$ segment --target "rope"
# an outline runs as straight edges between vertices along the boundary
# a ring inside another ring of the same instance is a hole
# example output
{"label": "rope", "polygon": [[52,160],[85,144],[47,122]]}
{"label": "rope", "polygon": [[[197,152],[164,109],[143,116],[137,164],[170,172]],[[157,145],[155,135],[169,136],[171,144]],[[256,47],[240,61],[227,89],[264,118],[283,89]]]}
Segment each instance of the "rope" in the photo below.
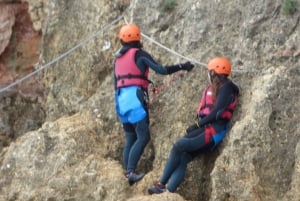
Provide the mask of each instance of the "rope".
{"label": "rope", "polygon": [[101,33],[105,31],[115,24],[121,20],[122,20],[123,16],[120,16],[114,20],[103,28],[92,35],[81,42],[79,43],[75,46],[59,56],[53,60],[46,64],[40,68],[30,73],[16,81],[3,88],[0,89],[0,94],[17,85],[27,79],[45,69],[51,65],[57,62],[70,54],[77,49],[81,47],[96,37]]}
{"label": "rope", "polygon": [[155,87],[154,87],[150,90],[153,94],[150,100],[149,101],[149,106],[151,106],[158,98],[158,93],[171,85],[171,83],[184,76],[184,72],[180,71],[178,72],[171,77],[171,79],[167,81],[167,83],[159,85],[161,86]]}
{"label": "rope", "polygon": [[[180,54],[177,52],[165,46],[151,38],[143,33],[141,33],[142,36],[148,40],[152,42],[162,48],[175,55],[188,61],[190,61],[195,64],[198,64],[203,67],[206,67],[207,64],[200,62],[197,61],[193,58],[189,58]],[[232,72],[245,73],[249,72],[252,73],[261,73],[263,74],[267,71],[263,70],[259,70],[253,69],[255,70],[232,70]],[[126,23],[126,20],[125,21]]]}
{"label": "rope", "polygon": [[[206,64],[204,63],[199,62],[192,58],[189,58],[180,54],[177,52],[167,47],[156,41],[150,37],[143,33],[141,33],[142,36],[151,42],[157,45],[163,49],[164,49],[173,54],[188,61],[190,61],[195,64],[198,64],[202,66],[206,66]],[[124,20],[126,24],[128,24],[128,20],[127,22],[125,15],[124,18]]]}
{"label": "rope", "polygon": [[168,48],[160,43],[156,41],[148,36],[142,33],[141,34],[141,35],[150,41],[154,43],[160,47],[175,55],[184,59],[188,61],[190,61],[195,64],[198,64],[202,66],[206,66],[206,64],[204,63],[199,62],[192,58],[189,58],[184,56],[169,48]]}
{"label": "rope", "polygon": [[232,70],[232,72],[241,73],[253,73],[264,74],[268,71],[266,70],[258,70],[254,69],[252,70]]}

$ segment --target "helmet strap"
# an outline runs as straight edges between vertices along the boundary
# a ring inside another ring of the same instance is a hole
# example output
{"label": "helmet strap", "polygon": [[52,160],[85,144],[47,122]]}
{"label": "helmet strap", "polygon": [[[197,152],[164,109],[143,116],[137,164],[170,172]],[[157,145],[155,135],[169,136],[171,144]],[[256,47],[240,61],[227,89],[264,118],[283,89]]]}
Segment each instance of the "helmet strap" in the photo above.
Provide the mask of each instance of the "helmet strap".
{"label": "helmet strap", "polygon": [[217,74],[212,70],[209,70],[208,73],[208,75],[210,83],[214,82],[213,81],[213,80]]}

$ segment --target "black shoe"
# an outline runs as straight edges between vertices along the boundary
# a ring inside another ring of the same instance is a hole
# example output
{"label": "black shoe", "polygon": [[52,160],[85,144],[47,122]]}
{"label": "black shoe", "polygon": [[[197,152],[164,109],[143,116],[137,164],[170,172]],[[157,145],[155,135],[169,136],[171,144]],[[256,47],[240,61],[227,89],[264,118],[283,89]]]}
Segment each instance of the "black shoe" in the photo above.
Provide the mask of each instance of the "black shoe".
{"label": "black shoe", "polygon": [[148,193],[151,194],[159,194],[167,191],[166,186],[162,184],[159,183],[154,186],[155,187],[148,188]]}
{"label": "black shoe", "polygon": [[130,172],[127,177],[128,179],[129,185],[133,185],[135,183],[139,181],[143,178],[145,174],[143,173],[139,174],[133,173],[135,172]]}

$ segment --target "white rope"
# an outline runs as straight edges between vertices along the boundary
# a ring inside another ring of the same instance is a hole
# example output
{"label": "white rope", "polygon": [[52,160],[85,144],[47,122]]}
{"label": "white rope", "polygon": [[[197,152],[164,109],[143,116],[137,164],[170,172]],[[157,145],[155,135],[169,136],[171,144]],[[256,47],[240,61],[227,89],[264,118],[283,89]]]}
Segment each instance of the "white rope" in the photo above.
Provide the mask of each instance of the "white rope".
{"label": "white rope", "polygon": [[186,57],[167,47],[158,42],[154,40],[148,36],[142,33],[141,34],[141,35],[150,41],[154,43],[160,47],[175,55],[193,63],[198,64],[205,67],[207,65],[204,63],[202,63],[195,60],[196,59]]}
{"label": "white rope", "polygon": [[253,73],[264,74],[268,71],[266,70],[258,70],[254,69],[252,70],[232,70],[232,72],[239,73]]}
{"label": "white rope", "polygon": [[[195,59],[186,57],[187,56],[182,55],[175,51],[167,47],[156,41],[150,37],[143,33],[140,34],[146,39],[171,53],[188,61],[190,61],[195,64],[199,64],[201,66],[206,67],[207,64],[200,62],[196,61]],[[263,74],[267,72],[263,70],[259,70],[253,69],[255,70],[232,70],[232,72],[243,73],[259,73]],[[124,16],[124,20],[127,25],[128,23],[125,17]]]}
{"label": "white rope", "polygon": [[[175,55],[193,63],[198,64],[202,66],[206,66],[206,64],[199,62],[194,59],[186,57],[171,49],[165,46],[151,38],[145,34],[143,33],[141,33],[142,36],[148,40],[152,42],[162,48]],[[128,23],[128,22],[125,17],[124,15],[124,20],[127,25]]]}
{"label": "white rope", "polygon": [[[196,61],[195,59],[186,57],[171,49],[165,46],[151,38],[143,33],[141,33],[142,36],[148,40],[154,43],[160,47],[175,55],[184,59],[188,61],[191,61],[192,63],[202,65],[200,66],[206,67],[207,64],[200,62]],[[232,70],[232,72],[245,73],[261,73],[263,74],[267,71],[261,70],[257,70],[253,69],[255,70]],[[126,23],[126,18],[125,21]]]}
{"label": "white rope", "polygon": [[121,16],[119,17],[111,22],[111,23],[107,25],[103,28],[95,33],[78,44],[64,53],[59,56],[53,60],[36,70],[30,73],[16,81],[3,88],[0,89],[0,94],[17,85],[25,80],[38,73],[46,68],[62,59],[70,54],[74,51],[87,43],[96,37],[101,33],[105,31],[115,24],[121,20],[122,20],[123,16]]}

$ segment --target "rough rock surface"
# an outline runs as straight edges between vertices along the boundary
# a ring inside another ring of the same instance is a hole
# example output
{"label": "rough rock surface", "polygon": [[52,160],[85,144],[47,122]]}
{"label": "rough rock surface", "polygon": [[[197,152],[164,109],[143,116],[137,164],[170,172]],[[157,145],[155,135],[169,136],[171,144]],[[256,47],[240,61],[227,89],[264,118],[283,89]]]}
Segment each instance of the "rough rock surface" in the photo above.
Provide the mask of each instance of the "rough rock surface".
{"label": "rough rock surface", "polygon": [[[0,31],[0,88],[4,87],[20,79],[27,74],[33,71],[38,62],[40,55],[41,30],[35,29],[31,17],[31,10],[39,10],[39,14],[43,8],[40,3],[37,5],[36,1],[33,0],[29,2],[13,1],[0,1],[0,22],[1,26]],[[0,150],[2,150],[2,146],[6,146],[13,139],[29,131],[38,129],[44,121],[45,117],[45,96],[42,82],[41,81],[42,77],[41,74],[39,76],[31,77],[23,82],[6,91],[2,91],[0,95],[1,104],[0,105]],[[43,23],[43,17],[38,22]]]}
{"label": "rough rock surface", "polygon": [[[130,187],[125,180],[121,163],[122,148],[124,141],[122,128],[115,115],[113,101],[112,54],[120,47],[116,34],[124,20],[110,26],[93,39],[44,71],[43,75],[44,91],[47,97],[45,102],[46,120],[40,128],[30,132],[19,126],[25,133],[2,149],[0,156],[0,200],[105,200],[137,200],[248,201],[298,201],[300,196],[299,190],[300,184],[299,112],[300,40],[300,12],[288,16],[282,13],[282,0],[248,1],[229,0],[225,2],[206,0],[200,2],[195,0],[177,1],[177,6],[166,9],[166,1],[126,0],[111,1],[107,0],[65,1],[48,0],[48,15],[39,21],[44,25],[42,37],[41,64],[47,63],[73,47],[97,31],[103,29],[122,14],[126,15],[126,20],[138,23],[142,29],[143,33],[181,54],[193,59],[198,63],[205,63],[211,58],[217,55],[229,56],[233,64],[232,79],[240,86],[241,92],[239,104],[233,120],[231,130],[218,148],[209,154],[201,156],[189,164],[185,179],[176,193],[167,193],[151,196],[147,195],[146,188],[154,184],[159,179],[173,142],[180,136],[184,135],[185,128],[192,122],[203,89],[207,83],[205,70],[202,65],[197,65],[191,72],[162,77],[151,72],[150,77],[158,86],[164,86],[158,94],[150,93],[151,139],[139,164],[138,170],[146,173],[145,178],[136,185]],[[143,45],[161,64],[174,64],[184,60],[158,46],[144,37]]]}

